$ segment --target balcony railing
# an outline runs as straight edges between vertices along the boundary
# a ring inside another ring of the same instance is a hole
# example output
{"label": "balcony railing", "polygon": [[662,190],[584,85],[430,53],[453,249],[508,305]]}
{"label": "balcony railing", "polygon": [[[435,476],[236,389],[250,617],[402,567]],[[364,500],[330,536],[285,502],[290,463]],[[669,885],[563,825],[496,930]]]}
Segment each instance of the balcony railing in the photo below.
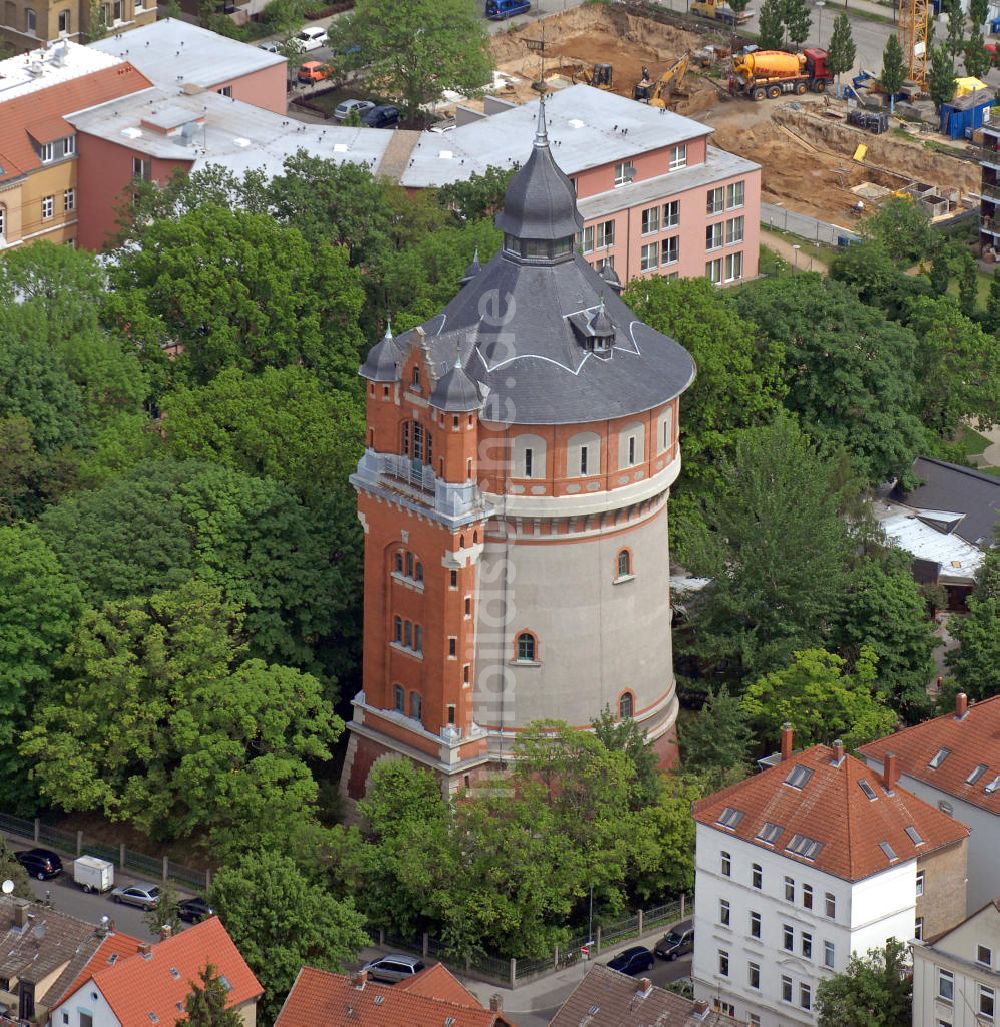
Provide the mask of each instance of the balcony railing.
{"label": "balcony railing", "polygon": [[989,185],[983,184],[980,190],[981,196],[985,199],[1000,202],[1000,185]]}
{"label": "balcony railing", "polygon": [[415,462],[408,457],[395,454],[381,454],[381,473],[388,478],[406,485],[413,489],[433,495],[435,491],[435,476],[431,467],[419,462]]}
{"label": "balcony railing", "polygon": [[1000,236],[1000,219],[984,217],[981,220],[981,229],[985,232]]}
{"label": "balcony railing", "polygon": [[1000,146],[996,145],[984,144],[981,148],[981,160],[991,164],[1000,166]]}

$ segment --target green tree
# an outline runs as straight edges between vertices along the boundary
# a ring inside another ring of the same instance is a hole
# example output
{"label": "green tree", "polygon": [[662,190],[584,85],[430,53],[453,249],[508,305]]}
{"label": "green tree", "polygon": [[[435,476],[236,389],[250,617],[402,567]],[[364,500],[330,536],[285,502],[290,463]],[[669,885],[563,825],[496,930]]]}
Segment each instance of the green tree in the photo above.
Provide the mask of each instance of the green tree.
{"label": "green tree", "polygon": [[870,949],[864,957],[852,953],[845,972],[822,980],[818,985],[816,997],[819,1027],[895,1027],[912,1022],[912,976],[907,964],[907,946],[890,937],[883,948]]}
{"label": "green tree", "polygon": [[808,37],[812,24],[812,19],[810,9],[805,0],[782,0],[782,16],[787,40],[796,47],[801,47]]}
{"label": "green tree", "polygon": [[67,649],[62,680],[48,689],[36,710],[33,726],[23,734],[22,756],[34,761],[33,776],[41,795],[64,810],[100,811],[111,820],[126,820],[158,838],[177,838],[207,831],[217,849],[246,844],[245,825],[254,824],[257,845],[284,838],[295,822],[309,819],[315,811],[317,787],[307,761],[324,760],[344,727],[315,678],[290,668],[247,659],[239,638],[241,615],[215,588],[194,580],[172,592],[113,603],[86,614]]}
{"label": "green tree", "polygon": [[942,6],[947,15],[948,21],[948,32],[946,45],[952,59],[963,53],[965,46],[964,32],[965,28],[965,15],[962,0],[943,0]]}
{"label": "green tree", "polygon": [[702,708],[697,715],[679,723],[679,740],[682,765],[686,773],[704,776],[709,781],[710,791],[746,776],[749,769],[754,737],[738,698],[730,694],[728,687],[724,683],[715,691],[709,693]]}
{"label": "green tree", "polygon": [[980,28],[976,27],[972,32],[964,47],[963,55],[966,74],[978,78],[984,78],[989,72],[991,65],[991,55],[986,49],[985,39]]}
{"label": "green tree", "polygon": [[641,873],[637,875],[635,890],[642,900],[685,894],[692,895],[694,887],[695,823],[691,815],[692,803],[706,794],[702,782],[685,774],[679,776],[671,774],[665,777],[658,801],[644,812],[643,816],[651,830],[648,836],[652,852]]}
{"label": "green tree", "polygon": [[1000,328],[1000,268],[995,268],[991,282],[987,301],[984,326],[991,333],[996,334]]}
{"label": "green tree", "polygon": [[445,89],[465,92],[480,89],[490,81],[491,64],[487,54],[485,25],[472,0],[415,0],[402,6],[393,0],[358,0],[353,15],[338,22],[337,38],[358,47],[353,64],[364,68],[385,93],[399,101],[405,123],[417,124],[422,105],[436,101]]}
{"label": "green tree", "polygon": [[658,761],[656,755],[647,743],[642,728],[630,717],[618,721],[610,707],[606,705],[597,719],[592,722],[595,737],[608,749],[624,752],[630,761],[634,770],[633,808],[642,808],[655,802],[660,789],[660,776],[658,772]]}
{"label": "green tree", "polygon": [[4,836],[0,835],[0,882],[11,880],[14,885],[13,896],[34,901],[34,894],[31,889],[27,873],[24,868],[15,858],[7,840]]}
{"label": "green tree", "polygon": [[440,201],[455,212],[460,219],[467,220],[490,218],[502,208],[509,182],[520,166],[516,163],[507,169],[492,165],[488,166],[483,173],[473,172],[469,177],[440,187],[438,193]]}
{"label": "green tree", "polygon": [[959,305],[962,312],[968,319],[974,317],[978,306],[978,269],[975,258],[967,251],[962,251],[958,282],[959,288]]}
{"label": "green tree", "polygon": [[707,528],[697,548],[691,569],[713,580],[690,604],[690,636],[695,656],[705,665],[725,664],[729,676],[737,682],[785,665],[794,651],[822,642],[827,637],[842,597],[851,545],[848,529],[838,514],[843,489],[839,464],[820,455],[789,415],[780,416],[772,426],[746,430],[736,445],[734,458],[723,466],[723,488],[705,513]]}
{"label": "green tree", "polygon": [[918,205],[901,198],[893,198],[883,205],[878,212],[863,222],[861,232],[864,237],[879,242],[893,261],[918,261],[934,248],[936,238],[927,212]]}
{"label": "green tree", "polygon": [[980,28],[985,24],[989,16],[989,0],[970,0],[969,9],[970,18],[974,27]]}
{"label": "green tree", "polygon": [[930,281],[932,293],[937,296],[943,296],[947,291],[951,282],[960,251],[954,243],[944,243],[937,246],[934,253],[930,271]]}
{"label": "green tree", "polygon": [[176,373],[202,384],[229,365],[256,372],[266,367],[299,364],[316,370],[327,381],[347,388],[356,387],[358,355],[362,339],[358,322],[364,295],[357,272],[349,267],[347,251],[323,242],[309,244],[297,229],[277,224],[271,216],[205,204],[178,217],[155,222],[146,229],[143,247],[125,250],[111,273],[114,287],[140,297],[147,312],[161,322],[168,336],[184,346],[175,366]]}
{"label": "green tree", "polygon": [[839,89],[840,75],[845,72],[849,72],[854,66],[856,55],[856,46],[854,42],[850,22],[846,13],[842,12],[836,16],[828,49],[827,66],[837,77],[837,84]]}
{"label": "green tree", "polygon": [[980,700],[1000,693],[1000,599],[990,597],[978,598],[973,596],[968,599],[969,614],[965,617],[951,619],[949,631],[958,643],[958,647],[948,652],[945,659],[958,688],[974,700]]}
{"label": "green tree", "polygon": [[784,42],[785,33],[784,18],[784,0],[763,0],[760,9],[758,33],[758,39],[761,49],[766,50],[782,49]]}
{"label": "green tree", "polygon": [[33,720],[38,697],[53,682],[64,648],[72,636],[83,607],[79,589],[71,577],[64,572],[56,556],[33,526],[0,528],[0,648],[4,658],[0,662],[0,777],[4,782],[4,805],[11,812],[34,813],[33,792],[28,782],[29,763],[17,753],[18,736]]}
{"label": "green tree", "polygon": [[764,676],[747,688],[740,700],[743,711],[761,739],[768,747],[779,744],[782,723],[790,722],[795,726],[797,743],[805,747],[820,742],[830,743],[837,737],[850,749],[891,731],[896,719],[894,712],[872,693],[877,683],[877,656],[872,648],[863,646],[853,673],[846,673],[846,660],[821,648],[795,652],[791,666]]}
{"label": "green tree", "polygon": [[940,112],[941,105],[948,102],[954,97],[955,89],[955,78],[956,74],[953,55],[946,43],[930,47],[930,61],[928,71],[928,89],[936,110]]}
{"label": "green tree", "polygon": [[884,49],[882,69],[880,78],[882,86],[890,99],[890,113],[894,112],[895,95],[899,92],[908,70],[900,44],[896,33],[890,33]]}
{"label": "green tree", "polygon": [[229,1001],[229,990],[222,982],[215,966],[209,961],[199,973],[199,981],[188,981],[191,990],[185,999],[185,1016],[175,1021],[175,1027],[186,1025],[193,1027],[242,1027],[244,1020],[238,1011],[226,1008]]}
{"label": "green tree", "polygon": [[156,907],[145,914],[144,921],[147,929],[151,935],[158,935],[165,927],[174,933],[181,929],[182,924],[177,907],[180,897],[172,882],[165,880],[160,885],[159,899]]}
{"label": "green tree", "polygon": [[258,1009],[263,1022],[272,1022],[303,964],[339,973],[369,941],[363,919],[350,899],[338,900],[321,885],[309,879],[289,857],[268,849],[243,855],[237,862],[216,872],[208,900],[217,911],[233,941],[266,991]]}

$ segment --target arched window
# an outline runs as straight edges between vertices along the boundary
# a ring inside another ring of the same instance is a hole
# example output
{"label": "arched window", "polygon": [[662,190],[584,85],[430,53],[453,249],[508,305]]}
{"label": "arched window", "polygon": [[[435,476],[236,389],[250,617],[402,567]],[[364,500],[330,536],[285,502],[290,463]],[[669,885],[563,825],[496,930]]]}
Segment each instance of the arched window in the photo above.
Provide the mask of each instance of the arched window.
{"label": "arched window", "polygon": [[61,32],[70,32],[70,10],[64,10],[58,14],[58,30]]}
{"label": "arched window", "polygon": [[421,712],[422,702],[420,694],[414,691],[411,691],[410,696],[410,717],[419,721],[421,718]]}
{"label": "arched window", "polygon": [[478,542],[478,531],[474,529],[472,540],[474,545],[479,543]]}
{"label": "arched window", "polygon": [[394,700],[394,709],[401,713],[405,712],[405,690],[401,685],[397,684],[393,686]]}
{"label": "arched window", "polygon": [[412,578],[413,576],[414,565],[413,556],[411,553],[407,552],[405,556],[405,572],[406,576]]}
{"label": "arched window", "polygon": [[420,387],[420,370],[419,366],[415,365],[412,370],[411,383],[414,387]]}
{"label": "arched window", "polygon": [[516,643],[517,655],[517,660],[523,662],[536,662],[537,645],[535,636],[529,632],[522,632],[517,637]]}
{"label": "arched window", "polygon": [[404,624],[403,644],[408,648],[412,648],[412,626],[411,622],[407,621]]}
{"label": "arched window", "polygon": [[410,423],[407,421],[403,421],[401,428],[401,452],[403,456],[408,456],[410,452]]}
{"label": "arched window", "polygon": [[423,583],[423,571],[422,564],[417,560],[415,567],[415,581],[419,583]]}
{"label": "arched window", "polygon": [[631,719],[633,717],[634,705],[634,700],[633,695],[629,692],[625,692],[620,696],[618,704],[619,718],[621,720]]}
{"label": "arched window", "polygon": [[628,549],[624,549],[619,552],[617,559],[617,578],[623,578],[631,575],[631,557]]}
{"label": "arched window", "polygon": [[403,555],[402,551],[396,551],[394,559],[394,567],[397,574],[403,574]]}
{"label": "arched window", "polygon": [[413,647],[416,652],[422,653],[422,627],[419,625],[414,625],[414,643]]}
{"label": "arched window", "polygon": [[398,643],[402,641],[402,619],[398,616],[394,618],[394,641]]}

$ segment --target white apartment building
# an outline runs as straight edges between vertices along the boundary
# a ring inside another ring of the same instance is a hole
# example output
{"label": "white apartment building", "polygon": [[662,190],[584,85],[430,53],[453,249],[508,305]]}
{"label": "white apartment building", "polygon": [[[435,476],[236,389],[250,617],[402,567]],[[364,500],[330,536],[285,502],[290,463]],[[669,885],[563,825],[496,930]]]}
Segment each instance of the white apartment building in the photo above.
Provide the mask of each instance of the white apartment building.
{"label": "white apartment building", "polygon": [[695,996],[746,1023],[767,1027],[817,1023],[816,988],[825,977],[845,971],[850,954],[861,954],[893,937],[905,941],[913,938],[925,891],[937,895],[936,919],[949,928],[964,916],[966,828],[845,753],[842,744],[818,745],[794,755],[790,727],[783,732],[781,763],[696,803],[696,938],[692,972]]}

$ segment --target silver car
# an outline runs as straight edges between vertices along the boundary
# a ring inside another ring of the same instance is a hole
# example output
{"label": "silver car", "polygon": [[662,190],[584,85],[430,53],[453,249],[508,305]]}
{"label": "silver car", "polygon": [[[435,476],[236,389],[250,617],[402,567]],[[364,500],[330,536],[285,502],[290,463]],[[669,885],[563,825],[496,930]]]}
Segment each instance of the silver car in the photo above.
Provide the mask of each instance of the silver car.
{"label": "silver car", "polygon": [[389,954],[366,964],[362,969],[374,980],[389,983],[396,983],[400,981],[409,979],[425,968],[425,964],[417,957],[403,954]]}
{"label": "silver car", "polygon": [[146,911],[156,908],[159,902],[160,894],[160,888],[154,883],[139,883],[133,885],[116,887],[109,893],[112,901],[136,906]]}
{"label": "silver car", "polygon": [[355,99],[343,100],[335,109],[334,114],[335,121],[344,121],[354,110],[360,116],[375,108],[375,103],[369,100]]}

